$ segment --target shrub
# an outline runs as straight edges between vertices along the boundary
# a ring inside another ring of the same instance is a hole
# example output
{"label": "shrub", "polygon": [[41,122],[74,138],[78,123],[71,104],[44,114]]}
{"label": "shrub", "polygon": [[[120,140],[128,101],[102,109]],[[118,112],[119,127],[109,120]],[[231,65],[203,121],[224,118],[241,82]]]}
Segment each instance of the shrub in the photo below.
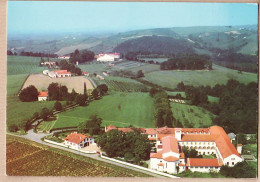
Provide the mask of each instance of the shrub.
{"label": "shrub", "polygon": [[61,111],[62,109],[62,104],[58,101],[56,101],[54,105],[54,109],[57,111]]}
{"label": "shrub", "polygon": [[19,95],[19,99],[23,102],[28,102],[37,101],[38,99],[38,92],[36,88],[34,87],[36,86],[31,85],[30,86],[23,89]]}
{"label": "shrub", "polygon": [[10,132],[14,132],[18,131],[18,126],[14,124],[12,124],[8,127]]}

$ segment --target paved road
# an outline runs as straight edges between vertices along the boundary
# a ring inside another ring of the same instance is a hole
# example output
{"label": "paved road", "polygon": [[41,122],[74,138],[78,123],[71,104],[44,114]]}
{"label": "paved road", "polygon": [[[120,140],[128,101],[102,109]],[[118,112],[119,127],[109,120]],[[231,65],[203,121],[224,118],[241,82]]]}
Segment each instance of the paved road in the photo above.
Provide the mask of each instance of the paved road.
{"label": "paved road", "polygon": [[98,154],[90,154],[82,153],[78,151],[73,150],[68,148],[63,148],[65,147],[54,145],[55,144],[46,143],[40,139],[46,136],[51,134],[38,133],[34,133],[32,129],[30,130],[29,130],[27,135],[13,135],[19,137],[31,140],[41,144],[56,148],[71,152],[76,154],[84,156],[101,161],[122,167],[130,169],[136,171],[144,173],[155,177],[166,178],[166,177],[159,175],[146,171],[141,170],[130,166],[127,166],[123,164],[118,163],[108,160],[104,159],[99,157]]}

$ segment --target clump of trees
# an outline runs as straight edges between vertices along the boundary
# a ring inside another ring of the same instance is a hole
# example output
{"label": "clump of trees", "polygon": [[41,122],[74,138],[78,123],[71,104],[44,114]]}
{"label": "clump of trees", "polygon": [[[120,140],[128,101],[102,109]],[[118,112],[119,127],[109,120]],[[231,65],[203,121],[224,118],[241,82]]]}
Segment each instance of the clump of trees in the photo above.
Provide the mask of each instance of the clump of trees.
{"label": "clump of trees", "polygon": [[37,101],[38,99],[38,90],[34,87],[36,86],[31,85],[27,87],[22,90],[19,95],[19,99],[23,102],[30,102]]}
{"label": "clump of trees", "polygon": [[63,109],[62,104],[58,101],[56,101],[54,105],[54,109],[57,111],[61,111]]}
{"label": "clump of trees", "polygon": [[65,60],[61,60],[59,64],[61,70],[65,70],[70,71],[70,72],[80,76],[81,74],[82,76],[82,70],[78,67],[73,64],[69,63]]}
{"label": "clump of trees", "polygon": [[90,119],[89,119],[84,122],[79,123],[78,128],[78,132],[81,133],[87,133],[87,132],[91,135],[101,134],[100,133],[102,132],[101,127],[102,122],[102,118],[100,118],[96,115],[92,115],[91,114]]}
{"label": "clump of trees", "polygon": [[188,147],[184,146],[182,149],[184,154],[186,158],[202,158],[202,155],[198,155],[198,151],[194,149],[189,149]]}
{"label": "clump of trees", "polygon": [[153,96],[154,100],[154,106],[155,110],[154,115],[156,122],[156,127],[161,127],[166,126],[172,128],[173,126],[176,127],[182,127],[181,123],[174,118],[171,110],[170,101],[169,101],[167,93],[165,91],[156,89],[157,88],[151,88],[149,93],[152,98]]}
{"label": "clump of trees", "polygon": [[92,95],[95,100],[98,99],[104,95],[108,92],[108,88],[106,84],[100,84],[102,85],[98,85],[97,88],[96,88],[92,91]]}
{"label": "clump of trees", "polygon": [[220,174],[221,174],[226,177],[241,178],[256,178],[257,173],[256,169],[252,168],[254,167],[250,165],[245,161],[244,162],[240,162],[238,163],[233,167],[226,166],[222,166],[220,170]]}
{"label": "clump of trees", "polygon": [[95,55],[94,52],[88,50],[84,50],[80,51],[77,49],[72,53],[70,55],[70,60],[69,58],[70,63],[76,64],[76,62],[81,63],[83,63],[93,61]]}
{"label": "clump of trees", "polygon": [[107,132],[102,135],[99,136],[96,140],[97,143],[106,154],[110,157],[123,157],[127,161],[133,161],[133,162],[138,164],[142,160],[147,160],[150,158],[150,154],[151,146],[150,142],[148,139],[147,135],[143,135],[137,130],[135,130],[131,132],[123,133],[122,131],[116,130],[112,130],[108,132]]}
{"label": "clump of trees", "polygon": [[168,61],[166,61],[160,64],[160,69],[163,70],[198,70],[207,69],[212,70],[212,62],[210,61],[210,57],[207,55],[198,55],[194,54],[192,55],[186,55],[182,57],[168,59]]}

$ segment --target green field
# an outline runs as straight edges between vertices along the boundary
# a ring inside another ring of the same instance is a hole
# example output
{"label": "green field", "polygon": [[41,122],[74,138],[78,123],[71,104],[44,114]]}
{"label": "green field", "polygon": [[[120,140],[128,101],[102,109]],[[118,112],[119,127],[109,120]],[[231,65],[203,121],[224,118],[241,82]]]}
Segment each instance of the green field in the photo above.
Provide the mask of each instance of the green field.
{"label": "green field", "polygon": [[184,104],[176,103],[171,102],[171,106],[173,114],[173,115],[177,121],[178,119],[182,124],[184,128],[187,127],[193,126],[194,128],[199,127],[211,126],[212,124],[212,119],[215,117],[214,114],[213,114],[206,110],[202,108],[195,106],[188,105]]}
{"label": "green field", "polygon": [[222,67],[217,65],[213,65],[214,70],[210,71],[205,70],[197,71],[179,71],[175,70],[167,71],[155,71],[150,73],[146,73],[144,79],[164,87],[167,87],[172,89],[176,88],[178,83],[182,81],[186,85],[190,85],[197,86],[202,85],[206,86],[208,85],[212,87],[213,86],[217,84],[224,84],[230,79],[235,79],[242,83],[257,82],[257,74],[253,73],[242,72],[244,74],[240,74],[235,70],[230,69]]}
{"label": "green field", "polygon": [[48,131],[53,128],[54,125],[57,119],[55,116],[53,117],[51,117],[46,120],[45,120],[38,125],[37,128],[38,131],[44,131],[42,132],[47,131]]}
{"label": "green field", "polygon": [[212,103],[217,102],[219,102],[219,98],[218,97],[208,96],[208,101]]}
{"label": "green field", "polygon": [[91,115],[96,114],[103,119],[103,126],[107,125],[112,124],[119,127],[129,126],[130,124],[136,127],[155,127],[154,122],[154,118],[153,114],[154,110],[152,97],[150,97],[148,93],[115,93],[104,97],[100,100],[92,101],[88,106],[84,107],[79,107],[73,110],[64,112],[58,115],[58,119],[55,124],[53,128],[59,128],[63,127],[76,126],[80,123],[88,119]]}
{"label": "green field", "polygon": [[35,57],[19,56],[7,56],[7,75],[27,74],[36,73],[42,72],[42,71],[46,69],[48,68],[46,67],[39,67],[40,59],[39,57]]}
{"label": "green field", "polygon": [[147,64],[141,65],[141,66],[129,69],[126,69],[133,72],[139,72],[137,71],[142,70],[143,73],[148,73],[156,71],[159,71],[160,70],[160,66],[155,64],[149,64],[145,63]]}
{"label": "green field", "polygon": [[9,176],[77,176],[100,177],[152,177],[148,175],[141,172],[134,171],[130,169],[124,168],[111,164],[69,152],[62,150],[50,147],[40,144],[21,138],[8,135],[7,134],[6,156],[6,174]]}
{"label": "green field", "polygon": [[243,152],[249,153],[255,157],[256,159],[257,157],[257,144],[247,144],[243,146]]}
{"label": "green field", "polygon": [[105,65],[107,64],[96,62],[92,62],[94,63],[85,64],[81,64],[77,66],[83,71],[86,71],[91,74],[96,73],[98,74],[102,74],[103,71],[105,71],[107,66]]}

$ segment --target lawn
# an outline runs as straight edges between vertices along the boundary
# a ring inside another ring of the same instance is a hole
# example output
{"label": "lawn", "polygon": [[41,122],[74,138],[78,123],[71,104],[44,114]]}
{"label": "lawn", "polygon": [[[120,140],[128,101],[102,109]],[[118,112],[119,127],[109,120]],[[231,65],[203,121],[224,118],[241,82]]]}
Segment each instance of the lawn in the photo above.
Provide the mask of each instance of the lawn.
{"label": "lawn", "polygon": [[51,117],[47,119],[40,123],[37,127],[38,131],[49,131],[54,125],[57,119],[57,117],[53,116],[55,117]]}
{"label": "lawn", "polygon": [[79,107],[69,111],[64,112],[58,115],[58,119],[55,124],[53,128],[67,127],[72,126],[76,126],[80,123],[88,119],[91,115],[96,114],[103,119],[103,126],[111,124],[120,127],[125,127],[130,125],[130,124],[136,127],[155,127],[154,122],[154,118],[153,114],[154,110],[152,97],[150,97],[148,93],[111,93],[111,95],[105,96],[100,100],[92,101],[88,106],[84,107]]}
{"label": "lawn", "polygon": [[212,125],[212,120],[215,116],[215,115],[208,111],[200,107],[188,105],[186,104],[175,103],[171,102],[171,106],[173,114],[174,117],[181,122],[184,128],[189,127],[199,128],[200,127],[207,127]]}
{"label": "lawn", "polygon": [[78,176],[101,177],[150,177],[152,176],[135,171],[125,168],[120,167],[107,163],[76,154],[42,145],[28,140],[8,135],[7,134],[6,157],[6,174],[10,176]]}
{"label": "lawn", "polygon": [[202,85],[206,86],[208,85],[212,87],[213,86],[217,84],[224,84],[230,79],[235,79],[242,83],[257,82],[257,74],[244,72],[240,74],[235,70],[230,69],[216,65],[212,65],[214,70],[210,71],[206,70],[196,71],[181,71],[177,70],[163,71],[156,71],[148,73],[145,73],[145,79],[153,83],[157,84],[161,86],[166,87],[173,89],[176,88],[178,83],[182,81],[186,85],[190,85],[197,86]]}
{"label": "lawn", "polygon": [[107,68],[106,64],[97,62],[91,62],[88,64],[82,64],[78,65],[79,69],[80,67],[82,71],[86,71],[90,73],[91,74],[95,73],[100,74],[102,74],[103,71],[107,70]]}
{"label": "lawn", "polygon": [[247,153],[248,154],[249,153],[255,157],[256,159],[257,157],[257,144],[247,144],[243,146],[243,153]]}

